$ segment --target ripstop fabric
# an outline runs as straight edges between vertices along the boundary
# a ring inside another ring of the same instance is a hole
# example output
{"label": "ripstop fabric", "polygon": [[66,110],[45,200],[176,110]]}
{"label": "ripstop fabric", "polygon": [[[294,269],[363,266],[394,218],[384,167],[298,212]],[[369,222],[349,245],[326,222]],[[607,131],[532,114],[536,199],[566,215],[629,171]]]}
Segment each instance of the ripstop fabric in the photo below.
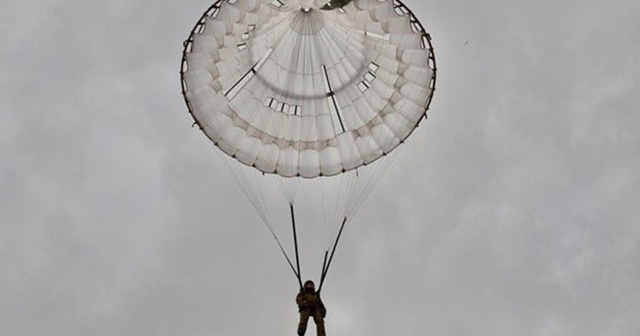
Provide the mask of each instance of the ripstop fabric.
{"label": "ripstop fabric", "polygon": [[435,79],[435,65],[429,36],[412,13],[398,1],[382,0],[353,0],[343,7],[327,10],[327,1],[301,0],[288,1],[236,0],[217,2],[199,21],[185,46],[182,74],[184,94],[193,117],[207,136],[226,154],[265,173],[274,173],[284,177],[299,176],[307,178],[336,175],[369,164],[392,151],[409,136],[425,115],[433,94]]}

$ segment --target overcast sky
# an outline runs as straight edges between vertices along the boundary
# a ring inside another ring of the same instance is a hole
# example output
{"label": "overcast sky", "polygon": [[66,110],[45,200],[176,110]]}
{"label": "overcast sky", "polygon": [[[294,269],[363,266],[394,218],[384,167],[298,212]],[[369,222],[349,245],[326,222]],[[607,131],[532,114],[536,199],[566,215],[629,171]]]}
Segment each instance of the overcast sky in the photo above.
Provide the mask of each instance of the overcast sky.
{"label": "overcast sky", "polygon": [[[432,35],[439,69],[437,88],[429,118],[409,140],[402,153],[347,229],[322,295],[328,308],[327,327],[329,335],[619,336],[640,336],[640,131],[640,2],[634,0],[595,1],[405,0]],[[193,127],[180,93],[179,66],[183,41],[210,1],[202,0],[21,1],[3,0],[0,6],[0,322],[0,335],[191,336],[216,335],[294,335],[296,325],[295,280],[249,202],[225,169],[205,136]]]}

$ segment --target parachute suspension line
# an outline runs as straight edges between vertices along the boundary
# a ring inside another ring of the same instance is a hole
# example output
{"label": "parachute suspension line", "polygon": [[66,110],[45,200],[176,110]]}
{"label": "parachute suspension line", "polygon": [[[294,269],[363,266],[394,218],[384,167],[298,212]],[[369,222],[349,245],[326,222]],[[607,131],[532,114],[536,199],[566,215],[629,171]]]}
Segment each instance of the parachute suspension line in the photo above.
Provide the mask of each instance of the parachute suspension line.
{"label": "parachute suspension line", "polygon": [[335,177],[331,177],[335,180],[329,182],[333,183],[332,188],[327,192],[323,189],[323,196],[332,200],[325,208],[325,213],[329,214],[329,216],[325,216],[325,237],[329,238],[329,231],[331,231],[331,238],[325,240],[326,244],[324,247],[327,252],[331,250],[332,244],[339,228],[339,225],[347,214],[347,210],[346,206],[349,201],[350,190],[355,179],[353,173],[348,172]]}
{"label": "parachute suspension line", "polygon": [[288,255],[284,249],[277,236],[272,232],[272,234],[278,245],[281,251],[289,265],[294,274],[298,279],[299,283],[300,281],[300,276],[299,274],[294,267],[293,264]]}
{"label": "parachute suspension line", "polygon": [[300,182],[298,178],[284,178],[273,176],[274,180],[276,181],[279,188],[283,196],[288,203],[295,203],[297,198]]}
{"label": "parachute suspension line", "polygon": [[251,189],[251,185],[249,177],[241,170],[245,167],[240,167],[231,162],[231,159],[219,151],[213,151],[218,155],[225,165],[235,181],[237,185],[238,185],[257,211],[264,224],[268,227],[270,232],[275,235],[272,228],[264,205]]}
{"label": "parachute suspension line", "polygon": [[[350,217],[357,212],[373,189],[380,180],[382,176],[386,173],[391,165],[397,158],[397,157],[404,147],[405,146],[400,145],[385,157],[379,160],[374,164],[366,167],[357,174],[354,179],[353,186],[348,197],[349,203],[347,206],[346,216]],[[363,181],[356,181],[360,179]]]}
{"label": "parachute suspension line", "polygon": [[322,280],[324,274],[327,266],[328,251],[329,250],[325,251],[324,256],[322,269],[320,279]]}
{"label": "parachute suspension line", "polygon": [[[297,278],[300,283],[300,268],[298,258],[298,250],[296,245],[296,255],[297,269],[294,267],[290,257],[286,252],[278,237],[270,224],[266,224],[273,237],[276,241],[282,253],[293,272]],[[266,200],[262,188],[259,188],[262,200]],[[293,207],[292,209],[292,216],[293,214]],[[293,221],[293,216],[292,219]],[[291,204],[292,207],[292,203]]]}
{"label": "parachute suspension line", "polygon": [[295,272],[299,283],[300,288],[301,290],[303,286],[302,284],[300,267],[299,254],[297,236],[295,217],[295,215],[293,203],[290,203],[290,209],[292,225],[294,242],[295,254],[296,260],[297,272],[293,271]]}
{"label": "parachute suspension line", "polygon": [[338,234],[332,248],[332,250],[328,260],[327,259],[326,260],[327,252],[325,252],[325,261],[323,265],[323,269],[321,277],[320,284],[318,290],[318,292],[320,292],[324,283],[327,274],[333,258],[338,244],[344,228],[347,221],[347,217],[344,217]]}
{"label": "parachute suspension line", "polygon": [[[222,154],[218,151],[213,151],[220,157],[237,184],[241,187],[241,189],[257,211],[264,224],[275,241],[294,274],[298,279],[300,278],[299,271],[297,272],[289,256],[286,252],[279,238],[276,234],[270,222],[264,201],[264,196],[260,199],[257,195],[258,192],[263,195],[262,190],[259,183],[256,183],[258,191],[251,189],[251,180],[249,174],[254,172],[248,172],[246,167],[239,166],[232,163],[230,158]],[[252,177],[257,178],[255,172]]]}
{"label": "parachute suspension line", "polygon": [[[310,227],[315,230],[317,227],[321,227],[323,222],[322,220],[323,216],[323,212],[321,208],[317,208],[312,205],[317,204],[317,200],[312,200],[310,197],[311,192],[309,192],[309,187],[307,184],[307,188],[303,188],[302,197],[299,204],[306,205],[306,209],[310,220],[312,224]],[[314,231],[315,234],[318,234],[318,231]]]}
{"label": "parachute suspension line", "polygon": [[[327,206],[327,201],[326,199],[327,197],[325,189],[325,180],[323,177],[320,181],[321,191],[321,210],[323,214],[332,214],[328,211]],[[323,238],[327,237],[327,230],[329,223],[333,221],[333,219],[331,216],[327,215],[328,216],[321,216],[322,220],[322,222],[320,226],[321,233]]]}

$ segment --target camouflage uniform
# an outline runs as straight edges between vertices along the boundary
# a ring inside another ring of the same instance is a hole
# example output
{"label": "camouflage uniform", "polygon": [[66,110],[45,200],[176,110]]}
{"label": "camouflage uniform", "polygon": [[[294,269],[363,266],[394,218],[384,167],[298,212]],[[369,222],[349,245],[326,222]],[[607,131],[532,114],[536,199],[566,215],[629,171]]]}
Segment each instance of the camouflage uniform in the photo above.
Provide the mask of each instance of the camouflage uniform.
{"label": "camouflage uniform", "polygon": [[308,289],[302,289],[296,298],[296,302],[299,308],[300,318],[297,332],[299,336],[303,336],[306,330],[309,317],[312,316],[317,328],[317,336],[326,336],[324,325],[324,318],[326,315],[326,310],[320,298],[318,293]]}

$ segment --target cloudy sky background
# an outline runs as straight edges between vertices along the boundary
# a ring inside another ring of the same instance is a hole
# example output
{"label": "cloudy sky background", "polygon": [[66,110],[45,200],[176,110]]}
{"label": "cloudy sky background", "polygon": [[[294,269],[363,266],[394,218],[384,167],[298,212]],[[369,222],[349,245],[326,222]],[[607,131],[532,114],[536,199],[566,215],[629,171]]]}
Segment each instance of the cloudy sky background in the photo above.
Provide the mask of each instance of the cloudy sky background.
{"label": "cloudy sky background", "polygon": [[[433,36],[439,70],[438,84],[429,120],[420,127],[347,230],[322,295],[329,309],[327,327],[330,335],[440,335],[632,336],[640,334],[640,174],[640,94],[640,2],[628,0],[597,1],[405,0]],[[173,1],[35,1],[5,0],[0,5],[0,323],[2,335],[154,335],[295,335],[295,281],[256,213],[223,166],[205,137],[193,127],[180,93],[178,68],[184,39],[210,2],[203,0]]]}

